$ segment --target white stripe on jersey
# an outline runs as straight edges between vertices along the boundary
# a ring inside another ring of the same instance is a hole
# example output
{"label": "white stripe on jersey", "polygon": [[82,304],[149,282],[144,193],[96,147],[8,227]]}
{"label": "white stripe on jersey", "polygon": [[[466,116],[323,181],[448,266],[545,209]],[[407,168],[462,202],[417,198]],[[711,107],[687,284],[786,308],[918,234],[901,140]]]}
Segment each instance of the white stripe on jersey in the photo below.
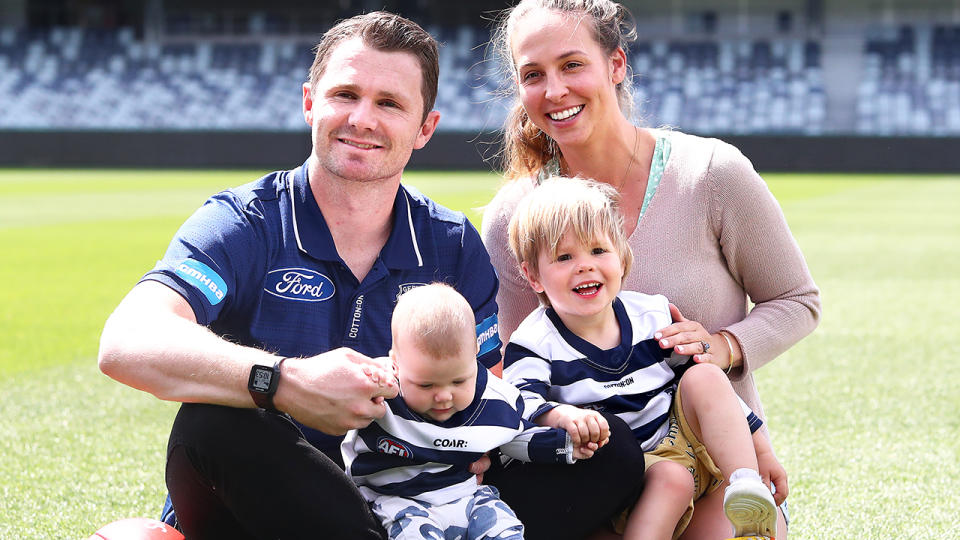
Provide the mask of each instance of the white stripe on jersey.
{"label": "white stripe on jersey", "polygon": [[566,385],[558,385],[550,386],[550,400],[567,403],[589,403],[598,402],[615,396],[637,394],[658,390],[670,385],[674,378],[674,372],[666,366],[664,361],[657,364],[628,372],[618,379],[613,381],[598,381],[594,379],[582,379]]}
{"label": "white stripe on jersey", "polygon": [[[517,431],[520,427],[519,421],[510,426],[500,425],[467,425],[455,430],[426,422],[406,419],[395,415],[390,415],[375,421],[387,432],[413,445],[423,448],[430,448],[439,449],[448,447],[452,450],[484,453],[491,449],[491,441],[510,441],[517,435]],[[437,441],[452,441],[449,447]]]}

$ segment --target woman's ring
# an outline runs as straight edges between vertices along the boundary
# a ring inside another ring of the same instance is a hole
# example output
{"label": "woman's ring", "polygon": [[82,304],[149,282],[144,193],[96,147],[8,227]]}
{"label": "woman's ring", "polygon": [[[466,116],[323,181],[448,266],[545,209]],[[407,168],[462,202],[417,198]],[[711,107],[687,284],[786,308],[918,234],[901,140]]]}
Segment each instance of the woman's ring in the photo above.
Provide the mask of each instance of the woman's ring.
{"label": "woman's ring", "polygon": [[710,344],[704,341],[700,341],[700,342],[702,346],[703,352],[702,354],[706,354],[709,350],[710,348]]}

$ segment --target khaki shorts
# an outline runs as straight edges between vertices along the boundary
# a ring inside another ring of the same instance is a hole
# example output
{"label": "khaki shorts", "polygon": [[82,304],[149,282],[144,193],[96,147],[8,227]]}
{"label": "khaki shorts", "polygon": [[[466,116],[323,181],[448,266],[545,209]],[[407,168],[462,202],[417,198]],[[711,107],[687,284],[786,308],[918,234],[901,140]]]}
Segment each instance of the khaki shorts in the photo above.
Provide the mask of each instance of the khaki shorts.
{"label": "khaki shorts", "polygon": [[[723,475],[707,452],[705,446],[696,438],[683,413],[680,393],[678,388],[669,414],[669,432],[655,449],[645,453],[645,469],[649,469],[654,463],[667,460],[681,464],[690,471],[694,479],[694,494],[687,509],[679,521],[673,535],[674,540],[680,536],[691,520],[694,509],[694,502],[704,495],[717,489],[724,481]],[[614,530],[622,535],[631,507],[614,520]]]}

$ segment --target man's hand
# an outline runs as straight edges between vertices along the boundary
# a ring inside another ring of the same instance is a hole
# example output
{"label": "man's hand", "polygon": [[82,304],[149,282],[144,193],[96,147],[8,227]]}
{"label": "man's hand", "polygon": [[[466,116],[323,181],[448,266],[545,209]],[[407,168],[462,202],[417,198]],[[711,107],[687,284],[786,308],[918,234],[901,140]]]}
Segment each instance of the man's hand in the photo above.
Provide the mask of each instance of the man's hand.
{"label": "man's hand", "polygon": [[284,364],[279,386],[274,401],[278,408],[304,424],[332,435],[341,435],[352,429],[359,429],[369,424],[373,419],[382,417],[387,410],[383,399],[395,397],[400,390],[393,376],[392,366],[387,358],[370,358],[349,348],[341,348],[309,358],[290,358]]}

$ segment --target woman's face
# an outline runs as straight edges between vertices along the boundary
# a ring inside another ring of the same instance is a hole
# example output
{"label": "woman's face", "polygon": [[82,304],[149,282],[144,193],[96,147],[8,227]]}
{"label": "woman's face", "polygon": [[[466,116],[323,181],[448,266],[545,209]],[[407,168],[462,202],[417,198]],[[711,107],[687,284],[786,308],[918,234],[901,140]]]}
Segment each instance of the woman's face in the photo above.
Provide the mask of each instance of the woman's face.
{"label": "woman's face", "polygon": [[557,142],[562,148],[590,142],[601,127],[614,127],[618,115],[622,115],[617,100],[616,86],[625,76],[626,58],[621,48],[608,55],[594,39],[590,22],[576,15],[553,10],[535,9],[516,21],[511,36],[511,44],[519,95],[524,108],[533,123]]}

